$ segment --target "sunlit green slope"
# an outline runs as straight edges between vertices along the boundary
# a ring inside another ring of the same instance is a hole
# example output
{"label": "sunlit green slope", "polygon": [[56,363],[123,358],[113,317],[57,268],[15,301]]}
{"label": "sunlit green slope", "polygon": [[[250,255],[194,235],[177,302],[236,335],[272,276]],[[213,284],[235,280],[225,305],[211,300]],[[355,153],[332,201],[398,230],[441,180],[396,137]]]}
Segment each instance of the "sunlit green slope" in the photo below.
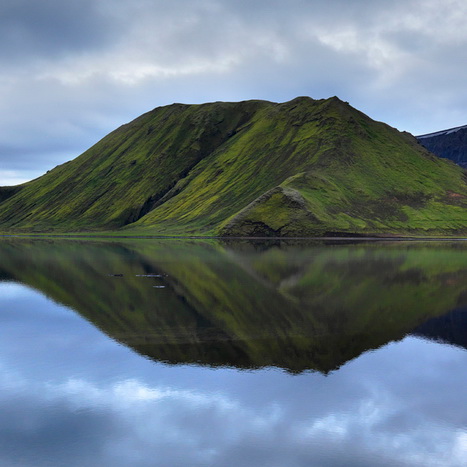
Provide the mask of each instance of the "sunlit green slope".
{"label": "sunlit green slope", "polygon": [[324,100],[298,98],[282,104],[259,101],[189,105],[176,104],[156,109],[114,131],[81,156],[20,187],[0,189],[0,231],[118,231],[127,234],[168,235],[202,234],[232,236],[307,236],[343,234],[418,235],[462,235],[467,233],[467,185],[464,171],[453,163],[437,158],[422,148],[412,136],[373,120],[336,98]]}

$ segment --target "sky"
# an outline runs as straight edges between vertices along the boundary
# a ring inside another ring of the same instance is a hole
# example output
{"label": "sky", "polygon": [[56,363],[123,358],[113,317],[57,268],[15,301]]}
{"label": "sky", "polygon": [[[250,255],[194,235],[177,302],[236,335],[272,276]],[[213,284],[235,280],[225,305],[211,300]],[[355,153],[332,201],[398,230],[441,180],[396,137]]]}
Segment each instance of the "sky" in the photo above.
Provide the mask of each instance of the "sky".
{"label": "sky", "polygon": [[467,1],[461,0],[197,0],[2,0],[0,9],[0,185],[14,185],[36,177],[64,162],[75,158],[115,128],[156,107],[176,102],[191,103],[260,99],[282,102],[304,95],[317,99],[336,95],[373,118],[417,135],[467,124]]}

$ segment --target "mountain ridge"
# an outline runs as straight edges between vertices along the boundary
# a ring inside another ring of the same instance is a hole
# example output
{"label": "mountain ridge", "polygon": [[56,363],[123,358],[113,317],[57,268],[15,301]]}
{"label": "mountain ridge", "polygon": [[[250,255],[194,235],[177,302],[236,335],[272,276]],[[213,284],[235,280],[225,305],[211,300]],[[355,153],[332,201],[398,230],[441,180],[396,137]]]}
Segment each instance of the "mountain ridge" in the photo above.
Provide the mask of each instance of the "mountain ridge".
{"label": "mountain ridge", "polygon": [[317,100],[307,97],[299,97],[284,103],[274,103],[260,100],[198,104],[174,104],[156,108],[119,127],[75,159],[59,166],[35,180],[16,187],[0,187],[0,230],[4,232],[115,232],[128,235],[308,236],[337,235],[457,235],[467,233],[467,187],[465,173],[455,165],[438,158],[423,148],[412,135],[375,121],[336,97]]}
{"label": "mountain ridge", "polygon": [[462,167],[467,169],[467,125],[465,125],[417,136],[418,141],[426,148],[438,156],[444,158],[451,160]]}

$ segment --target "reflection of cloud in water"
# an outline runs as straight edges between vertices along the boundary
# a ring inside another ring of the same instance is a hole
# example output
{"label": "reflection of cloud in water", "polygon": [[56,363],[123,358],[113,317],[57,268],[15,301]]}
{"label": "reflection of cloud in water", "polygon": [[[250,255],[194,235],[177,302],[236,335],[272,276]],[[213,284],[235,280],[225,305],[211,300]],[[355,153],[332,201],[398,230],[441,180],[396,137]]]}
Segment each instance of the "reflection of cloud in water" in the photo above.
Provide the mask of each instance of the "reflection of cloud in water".
{"label": "reflection of cloud in water", "polygon": [[2,301],[14,299],[20,297],[24,294],[24,286],[16,283],[10,282],[0,282],[0,294]]}
{"label": "reflection of cloud in water", "polygon": [[[411,383],[423,383],[422,387],[407,387],[407,377],[413,370],[413,361],[404,365],[398,376],[382,374],[366,378],[375,365],[398,355],[405,344],[406,350],[426,351],[432,345],[409,338],[408,343],[394,344],[383,351],[365,355],[361,360],[330,376],[308,375],[297,377],[280,374],[281,379],[294,380],[304,391],[299,401],[291,394],[280,392],[273,398],[266,386],[264,402],[257,404],[247,403],[246,387],[226,387],[214,393],[196,389],[180,389],[130,379],[101,383],[71,377],[62,383],[31,383],[2,368],[0,404],[2,415],[0,431],[3,442],[0,461],[4,465],[11,465],[18,452],[22,453],[21,466],[46,466],[52,458],[58,465],[66,460],[66,465],[161,466],[235,465],[248,466],[266,465],[277,466],[327,465],[398,466],[461,466],[467,455],[467,435],[460,420],[451,425],[439,423],[440,414],[453,406],[464,406],[465,400],[442,398],[436,390],[445,375],[428,371]],[[328,382],[340,388],[328,394],[325,389]],[[440,362],[449,355],[456,357],[455,350],[449,349]],[[463,362],[463,358],[457,358],[457,370]]]}
{"label": "reflection of cloud in water", "polygon": [[[94,293],[100,276],[92,268],[98,253],[112,265],[124,265],[126,256],[111,248],[79,249],[76,256],[61,255],[73,250],[71,243],[51,262],[56,247],[51,243],[50,252],[40,257],[42,249],[24,253],[23,279],[67,306],[54,303],[30,289],[10,283],[0,285],[0,465],[43,466],[55,465],[80,466],[276,466],[342,465],[349,466],[462,466],[467,456],[466,414],[467,394],[466,353],[460,349],[410,337],[388,345],[383,324],[397,318],[400,325],[388,336],[399,338],[426,314],[426,306],[417,299],[420,310],[414,314],[412,289],[399,280],[403,251],[367,250],[369,266],[359,261],[363,249],[333,249],[331,257],[321,257],[323,267],[302,267],[305,281],[282,282],[282,277],[293,277],[303,255],[296,255],[295,262],[277,260],[267,255],[284,255],[282,251],[262,251],[256,262],[237,254],[232,265],[233,252],[216,268],[218,255],[209,256],[204,277],[215,271],[214,280],[199,289],[194,288],[193,269],[177,271],[178,262],[164,264],[182,277],[171,285],[178,294],[155,295],[148,278],[135,278],[124,283],[104,278],[109,294],[102,293],[101,308],[89,317],[114,319],[101,328],[113,330],[112,324],[138,323],[138,317],[143,318],[141,330],[156,319],[153,329],[177,330],[178,322],[168,321],[165,329],[159,321],[167,305],[167,319],[198,316],[177,300],[178,308],[168,307],[166,298],[193,297],[198,289],[207,293],[200,298],[215,297],[232,278],[242,278],[242,295],[233,289],[232,299],[247,298],[247,285],[264,289],[275,298],[258,318],[258,311],[265,301],[253,301],[254,307],[239,307],[238,331],[263,331],[265,315],[272,330],[283,330],[282,315],[291,318],[290,296],[308,303],[321,290],[322,272],[326,273],[325,285],[337,287],[347,306],[355,302],[349,313],[328,316],[330,308],[309,307],[295,316],[303,318],[293,330],[303,331],[304,320],[316,316],[317,329],[325,331],[323,341],[332,350],[334,343],[356,345],[359,356],[327,375],[306,372],[295,376],[276,370],[238,371],[221,367],[216,370],[196,365],[162,365],[139,357],[136,353],[110,339],[68,308],[86,298],[82,311],[93,310],[87,299]],[[424,249],[424,264],[433,264],[432,273],[426,275],[426,290],[437,291],[441,311],[448,308],[464,287],[447,289],[440,275],[439,260]],[[389,295],[385,314],[371,295],[366,303],[360,300],[368,291],[383,291]],[[382,285],[375,289],[380,254],[393,260],[384,262]],[[404,289],[407,306],[390,306],[393,296],[404,303],[396,292]],[[131,272],[144,272],[139,255],[130,255],[134,262]],[[302,347],[287,347],[287,357],[303,357]],[[155,271],[152,258],[159,257],[143,251],[149,273]],[[183,257],[196,265],[199,257],[190,248]],[[421,259],[417,249],[406,257],[409,265]],[[347,268],[348,260],[339,263],[343,250],[357,266]],[[192,323],[198,337],[206,322],[198,320]],[[211,301],[197,308],[209,317]],[[274,276],[274,264],[290,268]],[[362,279],[370,276],[371,282],[361,293]],[[374,344],[383,345],[379,350],[360,353]],[[452,267],[452,252],[448,248],[445,263]],[[264,348],[247,347],[253,357]],[[5,252],[0,266],[6,271],[8,256]],[[56,287],[62,278],[71,288]],[[58,267],[50,281],[50,266]],[[154,300],[161,298],[161,307],[154,307]],[[147,315],[137,313],[147,304]],[[373,314],[368,304],[378,305]],[[189,362],[182,353],[179,362]],[[277,282],[281,293],[273,293]],[[82,256],[90,250],[89,261]],[[124,270],[115,266],[104,270]],[[371,345],[360,345],[365,338]],[[140,297],[140,305],[131,308]]]}

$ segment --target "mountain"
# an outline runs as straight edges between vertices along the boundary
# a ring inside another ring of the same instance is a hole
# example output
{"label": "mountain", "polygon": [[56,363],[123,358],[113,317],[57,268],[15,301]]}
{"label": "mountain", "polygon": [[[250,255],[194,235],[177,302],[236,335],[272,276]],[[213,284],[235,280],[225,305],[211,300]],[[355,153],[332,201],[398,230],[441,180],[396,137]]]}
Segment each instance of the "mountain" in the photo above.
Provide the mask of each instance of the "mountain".
{"label": "mountain", "polygon": [[371,119],[336,97],[324,100],[301,97],[282,104],[260,101],[191,105],[175,104],[154,109],[111,133],[79,157],[54,169],[37,179],[16,187],[0,188],[0,229],[4,232],[56,232],[111,231],[126,235],[306,236],[341,235],[461,235],[467,234],[467,185],[464,171],[453,163],[436,157],[421,146],[414,137]]}
{"label": "mountain", "polygon": [[430,151],[440,157],[449,159],[456,163],[462,167],[467,168],[467,125],[446,130],[428,134],[417,136],[417,138],[422,145]]}

